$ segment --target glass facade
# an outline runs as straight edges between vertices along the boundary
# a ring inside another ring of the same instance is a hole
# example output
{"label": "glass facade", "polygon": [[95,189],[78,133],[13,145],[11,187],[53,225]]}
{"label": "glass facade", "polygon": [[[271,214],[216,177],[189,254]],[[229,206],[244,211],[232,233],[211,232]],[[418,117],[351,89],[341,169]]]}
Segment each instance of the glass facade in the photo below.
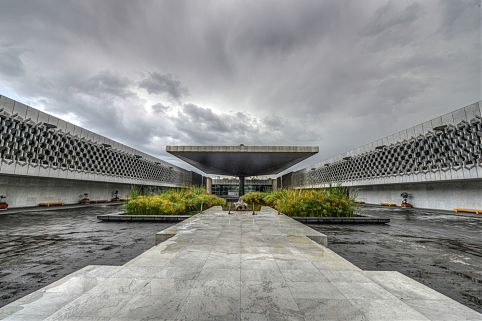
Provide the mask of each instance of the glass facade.
{"label": "glass facade", "polygon": [[[235,198],[239,197],[239,181],[236,179],[214,179],[212,185],[212,194],[222,197],[226,198],[231,197]],[[256,191],[264,192],[272,190],[272,185],[271,180],[245,180],[245,193]]]}

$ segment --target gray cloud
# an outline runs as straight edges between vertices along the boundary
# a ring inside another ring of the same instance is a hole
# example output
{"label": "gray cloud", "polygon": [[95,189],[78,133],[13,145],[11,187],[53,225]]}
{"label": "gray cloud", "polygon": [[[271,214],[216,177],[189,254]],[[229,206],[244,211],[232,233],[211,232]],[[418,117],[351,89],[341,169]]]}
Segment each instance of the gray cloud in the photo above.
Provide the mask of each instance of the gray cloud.
{"label": "gray cloud", "polygon": [[403,75],[399,77],[390,77],[386,78],[380,82],[378,89],[380,97],[385,99],[391,103],[391,106],[397,106],[405,102],[410,101],[414,97],[423,92],[428,85],[427,83],[422,80],[418,79],[416,75]]}
{"label": "gray cloud", "polygon": [[79,84],[78,91],[84,94],[88,94],[93,96],[122,97],[124,98],[133,95],[133,92],[129,89],[132,85],[130,80],[117,74],[113,73],[109,71],[102,71],[85,80]]}
{"label": "gray cloud", "polygon": [[24,64],[21,58],[22,51],[12,46],[7,44],[3,44],[0,49],[0,69],[4,75],[11,77],[16,77],[20,76],[24,74]]}
{"label": "gray cloud", "polygon": [[321,151],[315,160],[326,158],[481,99],[480,24],[480,2],[476,0],[372,1],[269,0],[263,1],[215,2],[179,0],[175,1],[80,1],[33,0],[0,2],[0,80],[0,94],[14,94],[22,100],[95,131],[166,159],[170,159],[163,150],[165,144],[286,144],[319,145]]}
{"label": "gray cloud", "polygon": [[480,28],[481,19],[480,15],[474,14],[474,11],[480,10],[481,2],[478,0],[461,0],[456,2],[449,0],[441,0],[440,3],[442,9],[440,29],[447,37],[456,37],[466,32],[470,35],[475,29]]}
{"label": "gray cloud", "polygon": [[146,89],[149,94],[166,94],[171,97],[177,100],[188,93],[188,90],[182,85],[180,81],[175,79],[171,74],[161,74],[157,72],[150,72],[147,77],[140,82],[138,87]]}
{"label": "gray cloud", "polygon": [[181,121],[188,122],[192,123],[200,129],[215,132],[222,132],[228,130],[229,123],[229,119],[223,119],[218,115],[215,114],[212,110],[208,108],[204,108],[197,106],[193,104],[185,104],[180,118]]}
{"label": "gray cloud", "polygon": [[188,144],[220,145],[227,144],[237,145],[241,144],[250,145],[270,144],[275,145],[280,145],[280,142],[288,142],[302,144],[308,144],[314,141],[308,137],[314,138],[315,133],[308,127],[301,127],[296,124],[296,120],[288,121],[275,116],[268,117],[261,119],[251,114],[243,112],[217,113],[208,107],[202,107],[192,104],[185,104],[176,116],[171,119],[177,130],[183,136],[182,141]]}
{"label": "gray cloud", "polygon": [[373,19],[369,21],[365,28],[361,31],[363,35],[374,36],[395,30],[401,27],[405,28],[417,20],[423,12],[423,7],[417,3],[412,3],[401,10],[393,2],[387,2],[385,5],[376,10]]}
{"label": "gray cloud", "polygon": [[166,113],[172,109],[170,106],[165,105],[161,103],[157,103],[155,104],[154,104],[150,107],[152,108],[154,112],[161,114],[165,114]]}
{"label": "gray cloud", "polygon": [[375,13],[366,26],[362,30],[361,35],[365,37],[369,38],[366,45],[371,51],[389,50],[394,48],[398,48],[402,46],[407,46],[410,42],[418,40],[413,35],[417,30],[418,26],[417,24],[418,20],[423,18],[424,13],[424,7],[418,3],[412,3],[401,9],[393,2],[387,2],[384,6],[377,9]]}

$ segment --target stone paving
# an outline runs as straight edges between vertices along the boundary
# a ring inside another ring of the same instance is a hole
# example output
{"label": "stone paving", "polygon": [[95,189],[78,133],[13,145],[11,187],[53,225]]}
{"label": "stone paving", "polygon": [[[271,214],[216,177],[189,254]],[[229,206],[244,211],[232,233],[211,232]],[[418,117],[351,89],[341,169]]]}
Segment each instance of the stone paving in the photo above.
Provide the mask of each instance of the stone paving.
{"label": "stone paving", "polygon": [[482,320],[482,315],[397,272],[363,271],[325,247],[326,237],[320,233],[266,207],[257,215],[235,213],[230,215],[215,207],[159,233],[159,240],[165,240],[123,266],[89,266],[0,309],[0,320],[51,320],[99,321],[110,320],[129,321],[144,320],[217,320],[221,321],[238,320],[332,320],[378,321],[396,320],[415,321],[430,320],[445,321]]}

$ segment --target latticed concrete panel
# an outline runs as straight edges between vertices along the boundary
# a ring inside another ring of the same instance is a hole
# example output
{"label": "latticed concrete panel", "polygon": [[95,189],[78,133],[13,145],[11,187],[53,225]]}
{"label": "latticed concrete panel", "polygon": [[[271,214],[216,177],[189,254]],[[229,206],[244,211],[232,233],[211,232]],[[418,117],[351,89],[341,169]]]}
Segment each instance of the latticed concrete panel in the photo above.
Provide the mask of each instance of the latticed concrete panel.
{"label": "latticed concrete panel", "polygon": [[[369,184],[377,179],[385,178],[393,178],[390,182],[404,182],[403,177],[412,176],[417,177],[413,181],[478,178],[477,169],[482,167],[482,149],[481,145],[482,129],[482,119],[479,113],[472,111],[474,105],[453,112],[454,124],[446,124],[442,122],[436,126],[431,125],[431,130],[423,131],[423,127],[428,127],[426,123],[414,128],[415,137],[397,136],[406,138],[388,145],[378,145],[374,149],[352,156],[347,156],[321,165],[311,170],[303,170],[293,174],[293,183],[299,187],[305,187],[335,183],[347,183],[355,185]],[[449,171],[455,172],[451,177],[441,175]],[[467,115],[471,118],[463,118],[460,114]]]}
{"label": "latticed concrete panel", "polygon": [[[86,178],[82,174],[93,174],[94,180],[111,181],[123,183],[140,183],[164,185],[190,185],[191,181],[190,172],[180,169],[160,160],[155,161],[145,158],[139,154],[128,153],[112,147],[119,144],[97,135],[97,139],[93,140],[81,134],[73,134],[73,125],[61,122],[65,125],[60,127],[45,120],[37,122],[30,118],[26,118],[27,111],[20,108],[22,113],[15,112],[16,108],[10,109],[8,103],[13,102],[16,107],[18,103],[1,96],[2,100],[0,115],[0,156],[1,162],[0,173],[28,175],[32,173],[39,176],[50,176],[56,170],[67,172],[63,177],[77,179]],[[34,171],[36,167],[44,170]],[[100,143],[100,141],[111,142],[111,143]]]}

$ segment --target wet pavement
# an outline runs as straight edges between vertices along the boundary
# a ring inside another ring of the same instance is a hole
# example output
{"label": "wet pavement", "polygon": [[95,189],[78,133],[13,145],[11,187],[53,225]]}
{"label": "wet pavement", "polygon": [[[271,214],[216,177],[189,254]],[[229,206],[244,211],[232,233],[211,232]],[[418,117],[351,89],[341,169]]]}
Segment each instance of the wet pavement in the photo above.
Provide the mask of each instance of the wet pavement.
{"label": "wet pavement", "polygon": [[[359,208],[359,213],[379,217],[390,217],[390,225],[310,225],[328,236],[328,247],[364,270],[379,270],[398,271],[482,313],[482,218],[472,218],[434,211],[408,210],[364,206]],[[95,215],[115,213],[121,210],[119,206],[101,206],[76,209],[67,209],[0,215],[0,307],[15,300],[87,265],[121,265],[155,245],[155,233],[173,225],[164,223],[125,223],[99,222]]]}
{"label": "wet pavement", "polygon": [[378,217],[389,217],[392,221],[387,225],[309,225],[328,236],[328,247],[363,270],[384,271],[398,271],[420,282],[477,311],[482,312],[482,217],[478,218],[459,216],[446,212],[410,209],[384,208],[369,206],[362,206],[357,210],[360,214]]}
{"label": "wet pavement", "polygon": [[201,321],[280,320],[301,321],[323,320],[338,321],[409,321],[482,321],[482,315],[398,272],[363,271],[321,244],[325,244],[326,236],[284,215],[278,215],[275,210],[265,207],[255,216],[247,211],[230,215],[218,205],[158,233],[171,237],[122,266],[89,266],[66,277],[42,290],[0,309],[0,318],[11,321],[41,321],[89,320],[140,321],[152,320]]}
{"label": "wet pavement", "polygon": [[96,219],[96,215],[120,212],[121,206],[101,206],[70,209],[49,210],[0,215],[0,307],[40,288],[45,286],[62,277],[88,265],[121,265],[155,245],[155,233],[173,225],[169,223],[143,223],[101,222]]}

